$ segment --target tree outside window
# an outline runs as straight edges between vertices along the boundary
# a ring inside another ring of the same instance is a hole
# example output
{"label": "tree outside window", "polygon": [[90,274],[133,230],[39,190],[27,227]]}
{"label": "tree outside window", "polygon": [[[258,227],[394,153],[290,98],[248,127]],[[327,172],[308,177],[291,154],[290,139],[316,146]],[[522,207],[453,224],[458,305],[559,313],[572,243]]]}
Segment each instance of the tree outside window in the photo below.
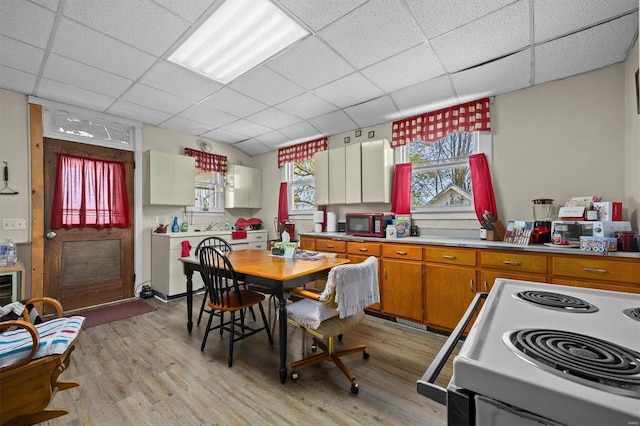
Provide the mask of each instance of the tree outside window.
{"label": "tree outside window", "polygon": [[313,158],[297,163],[290,163],[289,186],[291,193],[291,201],[290,210],[293,212],[310,212],[316,210],[315,193],[315,164]]}

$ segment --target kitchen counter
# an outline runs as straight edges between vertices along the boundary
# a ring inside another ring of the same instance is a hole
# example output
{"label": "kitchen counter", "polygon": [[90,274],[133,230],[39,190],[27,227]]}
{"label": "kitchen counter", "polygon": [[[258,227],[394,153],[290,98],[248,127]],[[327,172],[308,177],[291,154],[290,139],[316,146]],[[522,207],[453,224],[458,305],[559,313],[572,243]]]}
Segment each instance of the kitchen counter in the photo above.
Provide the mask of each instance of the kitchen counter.
{"label": "kitchen counter", "polygon": [[458,247],[489,249],[503,249],[527,252],[556,253],[563,254],[575,254],[595,256],[602,256],[624,258],[635,258],[640,260],[640,252],[618,252],[600,253],[588,251],[583,251],[578,248],[551,247],[541,244],[533,244],[525,246],[499,241],[492,241],[468,238],[439,237],[423,236],[415,236],[392,239],[368,237],[353,236],[338,232],[329,232],[315,233],[311,232],[309,233],[301,233],[298,235],[313,238],[323,238],[336,239],[348,241],[363,241],[388,242],[410,244],[432,245]]}
{"label": "kitchen counter", "polygon": [[[153,232],[153,236],[169,238],[199,237],[203,237],[216,236],[224,238],[224,236],[228,236],[230,239],[233,230],[210,230],[208,231],[204,230],[202,231],[173,232],[163,233],[157,233]],[[253,230],[251,231],[246,231],[248,235],[259,233],[264,233],[268,231],[264,230]]]}

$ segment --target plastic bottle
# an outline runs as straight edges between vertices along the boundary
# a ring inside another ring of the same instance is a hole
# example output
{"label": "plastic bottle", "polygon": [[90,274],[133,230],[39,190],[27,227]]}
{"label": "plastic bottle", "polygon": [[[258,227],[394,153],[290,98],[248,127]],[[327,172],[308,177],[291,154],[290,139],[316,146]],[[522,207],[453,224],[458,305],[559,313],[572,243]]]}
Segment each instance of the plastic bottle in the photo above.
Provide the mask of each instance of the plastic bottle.
{"label": "plastic bottle", "polygon": [[6,243],[8,247],[7,254],[7,265],[10,266],[14,266],[17,259],[17,254],[16,247],[12,240],[8,238]]}
{"label": "plastic bottle", "polygon": [[225,219],[224,226],[224,230],[229,230],[230,228],[229,221],[226,217]]}
{"label": "plastic bottle", "polygon": [[184,213],[183,217],[180,230],[182,232],[187,232],[188,230],[188,224],[187,215],[185,214]]}
{"label": "plastic bottle", "polygon": [[289,243],[290,241],[290,235],[285,229],[282,233],[281,238],[283,243]]}
{"label": "plastic bottle", "polygon": [[180,228],[179,227],[178,221],[178,217],[174,217],[172,228],[172,232],[179,232]]}

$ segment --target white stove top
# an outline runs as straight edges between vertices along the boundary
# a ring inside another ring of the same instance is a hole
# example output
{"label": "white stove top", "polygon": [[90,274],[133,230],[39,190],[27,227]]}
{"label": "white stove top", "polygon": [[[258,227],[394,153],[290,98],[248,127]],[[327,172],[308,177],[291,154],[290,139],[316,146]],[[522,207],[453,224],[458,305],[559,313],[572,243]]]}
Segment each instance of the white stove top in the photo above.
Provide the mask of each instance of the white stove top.
{"label": "white stove top", "polygon": [[[640,353],[640,321],[625,316],[623,310],[630,308],[640,308],[640,295],[512,280],[497,280],[478,318],[454,363],[454,374],[453,383],[457,386],[565,424],[587,425],[614,424],[626,425],[637,424],[640,419],[640,394],[637,388],[626,391],[628,396],[624,396],[625,390],[610,393],[608,386],[599,388],[574,380],[568,380],[566,374],[553,369],[536,366],[524,356],[518,354],[505,343],[513,331],[527,329],[540,329],[557,330],[579,334],[606,341]],[[524,301],[514,295],[527,290],[557,293],[584,300],[597,308],[585,313],[558,311]],[[633,376],[633,380],[640,380],[639,374]]]}

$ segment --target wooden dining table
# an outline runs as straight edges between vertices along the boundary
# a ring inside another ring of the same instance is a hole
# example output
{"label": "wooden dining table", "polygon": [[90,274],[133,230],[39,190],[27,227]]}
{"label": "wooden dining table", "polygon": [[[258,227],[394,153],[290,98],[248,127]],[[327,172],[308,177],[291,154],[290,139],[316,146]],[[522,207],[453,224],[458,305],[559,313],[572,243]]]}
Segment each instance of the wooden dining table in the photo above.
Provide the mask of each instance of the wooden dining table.
{"label": "wooden dining table", "polygon": [[[286,307],[290,289],[302,286],[310,281],[317,279],[326,279],[329,270],[335,266],[348,263],[348,259],[332,257],[325,257],[318,259],[286,259],[282,257],[272,255],[268,250],[240,250],[227,253],[228,258],[233,266],[239,280],[268,287],[272,289],[279,302],[278,314],[279,330],[280,368],[279,372],[281,382],[285,383],[287,376],[286,354],[287,348],[287,311]],[[187,331],[191,332],[193,325],[192,317],[193,283],[193,272],[200,272],[200,262],[196,256],[179,258],[183,263],[187,292]]]}

